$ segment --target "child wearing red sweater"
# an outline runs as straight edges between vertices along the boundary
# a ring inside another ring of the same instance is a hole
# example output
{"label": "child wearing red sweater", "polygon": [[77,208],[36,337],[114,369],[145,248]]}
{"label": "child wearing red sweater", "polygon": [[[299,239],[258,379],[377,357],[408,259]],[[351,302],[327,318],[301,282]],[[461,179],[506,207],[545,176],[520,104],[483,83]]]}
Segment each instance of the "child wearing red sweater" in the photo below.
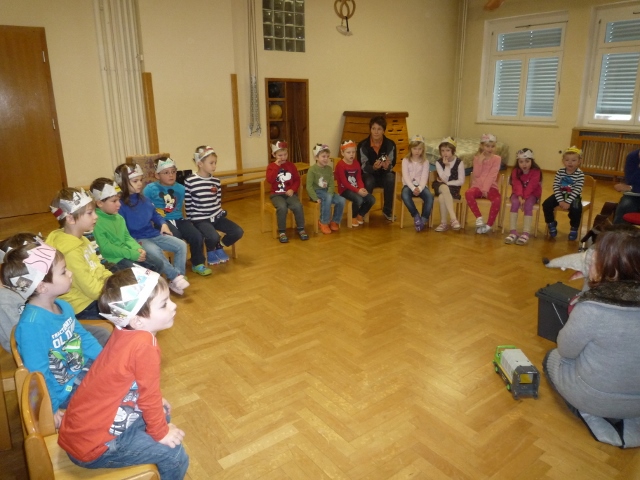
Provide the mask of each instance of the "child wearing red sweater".
{"label": "child wearing red sweater", "polygon": [[156,336],[159,331],[170,328],[173,324],[177,306],[170,300],[168,284],[156,273],[137,266],[116,273],[107,280],[99,303],[101,314],[117,326],[106,346],[93,364],[68,406],[59,431],[58,443],[68,454],[73,463],[86,468],[112,468],[151,463],[156,464],[162,479],[183,479],[190,462],[182,444],[184,432],[167,420],[171,410],[170,404],[163,398],[160,389],[160,350]]}
{"label": "child wearing red sweater", "polygon": [[352,140],[345,140],[340,147],[342,159],[335,167],[335,176],[338,189],[338,193],[346,199],[352,202],[352,227],[358,227],[364,223],[364,217],[375,203],[375,198],[371,193],[367,191],[363,183],[361,166],[356,158],[356,143]]}

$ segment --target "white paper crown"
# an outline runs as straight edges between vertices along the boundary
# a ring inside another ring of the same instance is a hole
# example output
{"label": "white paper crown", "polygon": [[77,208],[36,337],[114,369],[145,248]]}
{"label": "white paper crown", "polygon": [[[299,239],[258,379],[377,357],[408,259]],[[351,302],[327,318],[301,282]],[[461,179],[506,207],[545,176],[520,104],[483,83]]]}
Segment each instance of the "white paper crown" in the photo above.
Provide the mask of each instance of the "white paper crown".
{"label": "white paper crown", "polygon": [[517,150],[516,157],[518,159],[522,158],[525,159],[534,159],[534,154],[532,150],[528,149],[526,150],[522,149],[518,151]]}
{"label": "white paper crown", "polygon": [[356,143],[352,140],[348,139],[350,140],[345,140],[340,146],[340,150],[343,151],[348,148],[353,147],[355,148],[356,147]]}
{"label": "white paper crown", "polygon": [[206,147],[200,148],[194,153],[193,158],[196,163],[200,162],[201,161],[205,158],[210,155],[215,155],[216,153],[213,148],[209,146],[204,146]]}
{"label": "white paper crown", "polygon": [[313,152],[314,156],[318,156],[322,151],[330,151],[330,149],[328,145],[324,144],[316,144],[313,149]]}
{"label": "white paper crown", "polygon": [[282,141],[278,141],[271,145],[272,154],[275,154],[277,151],[289,148],[287,142]]}
{"label": "white paper crown", "polygon": [[492,134],[483,134],[481,137],[481,143],[492,142],[496,143],[496,136]]}
{"label": "white paper crown", "polygon": [[116,184],[115,186],[109,183],[105,183],[102,191],[95,189],[91,190],[91,193],[95,201],[101,201],[111,197],[119,194],[121,191],[120,187]]}
{"label": "white paper crown", "polygon": [[448,143],[454,146],[455,147],[457,147],[457,144],[454,138],[449,136],[450,137],[443,138],[440,143]]}
{"label": "white paper crown", "polygon": [[161,160],[159,161],[156,167],[156,173],[160,173],[163,170],[176,166],[174,161],[170,158],[165,158],[167,159]]}
{"label": "white paper crown", "polygon": [[158,282],[159,274],[137,265],[131,268],[136,279],[137,283],[133,285],[128,285],[121,288],[121,300],[108,303],[111,313],[100,313],[100,315],[120,327],[126,327],[137,314],[149,297]]}
{"label": "white paper crown", "polygon": [[50,269],[55,257],[56,249],[42,242],[37,237],[37,246],[28,251],[28,256],[22,261],[28,270],[27,274],[10,278],[11,283],[10,288],[19,294],[26,300],[31,296],[37,287],[42,281]]}
{"label": "white paper crown", "polygon": [[73,193],[71,200],[60,199],[58,207],[51,206],[50,209],[57,220],[63,220],[68,214],[72,214],[84,206],[93,201],[93,198],[85,192],[85,190],[81,188],[80,190]]}
{"label": "white paper crown", "polygon": [[415,135],[410,139],[410,143],[417,142],[425,143],[425,141],[424,136],[420,135]]}
{"label": "white paper crown", "polygon": [[[141,167],[137,164],[133,165],[126,164],[127,171],[129,180],[139,177],[143,176],[143,172]],[[114,175],[114,180],[121,188],[123,183],[122,175],[116,171]]]}

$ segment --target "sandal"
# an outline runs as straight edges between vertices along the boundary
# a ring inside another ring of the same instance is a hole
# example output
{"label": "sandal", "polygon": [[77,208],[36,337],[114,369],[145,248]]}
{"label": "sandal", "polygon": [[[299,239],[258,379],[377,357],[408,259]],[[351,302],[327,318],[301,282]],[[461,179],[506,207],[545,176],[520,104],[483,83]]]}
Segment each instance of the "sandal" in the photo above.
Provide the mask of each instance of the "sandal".
{"label": "sandal", "polygon": [[516,245],[525,245],[528,243],[529,237],[529,233],[527,233],[525,232],[517,238],[516,242]]}
{"label": "sandal", "polygon": [[518,234],[510,233],[506,238],[505,236],[504,243],[507,244],[512,244],[515,242],[517,241],[515,240],[520,238],[516,235]]}
{"label": "sandal", "polygon": [[435,229],[436,232],[443,232],[447,230],[448,229],[448,225],[445,223],[440,223]]}
{"label": "sandal", "polygon": [[459,221],[457,219],[451,221],[451,228],[454,230],[459,230],[461,229],[461,225]]}
{"label": "sandal", "polygon": [[288,238],[285,233],[280,233],[279,236],[279,242],[282,243],[288,243]]}

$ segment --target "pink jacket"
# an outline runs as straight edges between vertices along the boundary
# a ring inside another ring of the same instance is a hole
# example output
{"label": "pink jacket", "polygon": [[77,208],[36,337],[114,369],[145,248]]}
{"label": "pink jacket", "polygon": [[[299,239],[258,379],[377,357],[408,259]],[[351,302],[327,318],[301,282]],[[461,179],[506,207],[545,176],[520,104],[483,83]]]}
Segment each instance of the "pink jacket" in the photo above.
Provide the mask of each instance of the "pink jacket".
{"label": "pink jacket", "polygon": [[471,187],[477,187],[483,192],[488,192],[492,188],[498,189],[497,178],[501,163],[501,157],[496,154],[485,160],[483,155],[475,155],[473,163],[473,181]]}

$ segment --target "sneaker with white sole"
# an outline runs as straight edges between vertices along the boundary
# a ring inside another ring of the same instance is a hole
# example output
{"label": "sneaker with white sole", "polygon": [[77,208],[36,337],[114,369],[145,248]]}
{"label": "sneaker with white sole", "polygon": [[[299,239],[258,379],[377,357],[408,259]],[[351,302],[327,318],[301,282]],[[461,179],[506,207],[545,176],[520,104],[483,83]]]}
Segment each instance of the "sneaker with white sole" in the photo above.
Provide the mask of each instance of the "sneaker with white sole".
{"label": "sneaker with white sole", "polygon": [[461,229],[461,225],[459,221],[457,219],[451,221],[451,228],[456,231]]}
{"label": "sneaker with white sole", "polygon": [[476,219],[475,226],[478,227],[484,226],[485,224],[483,217],[481,216]]}
{"label": "sneaker with white sole", "polygon": [[476,233],[481,234],[485,234],[491,231],[492,229],[492,227],[488,225],[482,225],[476,229]]}
{"label": "sneaker with white sole", "polygon": [[217,265],[221,263],[221,262],[217,254],[216,255],[216,250],[211,250],[207,252],[207,263],[210,265]]}
{"label": "sneaker with white sole", "polygon": [[221,263],[225,263],[229,261],[229,257],[226,253],[223,248],[218,248],[214,251],[220,262]]}
{"label": "sneaker with white sole", "polygon": [[170,290],[177,294],[181,295],[185,292],[183,291],[190,286],[190,284],[183,275],[179,275],[172,280],[169,284]]}
{"label": "sneaker with white sole", "polygon": [[441,223],[435,228],[435,232],[443,232],[447,230],[448,229],[448,225],[445,223]]}

